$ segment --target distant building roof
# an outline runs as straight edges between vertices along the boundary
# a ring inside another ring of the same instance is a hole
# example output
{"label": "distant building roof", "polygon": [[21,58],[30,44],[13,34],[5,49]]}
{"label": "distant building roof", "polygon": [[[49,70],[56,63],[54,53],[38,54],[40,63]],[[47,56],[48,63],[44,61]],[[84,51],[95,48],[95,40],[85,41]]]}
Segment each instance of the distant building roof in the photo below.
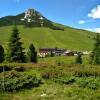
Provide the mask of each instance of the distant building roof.
{"label": "distant building roof", "polygon": [[39,52],[44,51],[50,52],[59,51],[65,51],[65,49],[55,48],[41,48],[40,47]]}

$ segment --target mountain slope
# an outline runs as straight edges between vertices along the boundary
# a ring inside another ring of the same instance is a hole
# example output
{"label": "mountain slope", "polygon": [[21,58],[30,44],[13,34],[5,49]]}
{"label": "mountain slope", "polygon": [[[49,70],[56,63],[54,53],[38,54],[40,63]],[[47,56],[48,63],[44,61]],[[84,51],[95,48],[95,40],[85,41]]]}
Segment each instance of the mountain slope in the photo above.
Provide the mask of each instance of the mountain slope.
{"label": "mountain slope", "polygon": [[[41,27],[33,28],[25,28],[24,26],[20,25],[18,27],[20,31],[21,35],[20,33],[25,48],[29,48],[28,47],[30,43],[34,43],[34,44],[37,48],[46,47],[57,47],[69,49],[76,50],[91,50],[93,48],[93,44],[94,40],[93,41],[94,35],[94,33],[88,31],[80,30],[68,27],[62,26],[60,26],[64,28],[64,31],[60,30],[55,30],[48,28],[39,28]],[[13,26],[7,26],[5,27],[0,27],[0,44],[3,44],[5,48],[6,46],[7,48],[7,43],[9,39],[11,31]]]}
{"label": "mountain slope", "polygon": [[14,16],[6,16],[2,18],[0,18],[0,26],[7,26],[12,25],[16,23],[17,24],[22,24],[24,23],[20,21],[21,17],[22,19],[24,15],[24,13]]}
{"label": "mountain slope", "polygon": [[76,50],[91,50],[93,48],[94,36],[95,34],[91,32],[82,30],[75,29],[70,27],[64,26],[53,22],[44,17],[42,14],[37,11],[33,9],[28,9],[26,12],[19,14],[15,16],[8,16],[1,18],[0,19],[0,44],[4,45],[4,47],[7,47],[7,43],[10,36],[11,31],[12,29],[12,25],[15,24],[17,25],[21,34],[21,37],[24,44],[25,45],[23,46],[28,48],[29,44],[30,43],[34,43],[34,44],[37,48],[46,47],[56,47],[69,49]]}

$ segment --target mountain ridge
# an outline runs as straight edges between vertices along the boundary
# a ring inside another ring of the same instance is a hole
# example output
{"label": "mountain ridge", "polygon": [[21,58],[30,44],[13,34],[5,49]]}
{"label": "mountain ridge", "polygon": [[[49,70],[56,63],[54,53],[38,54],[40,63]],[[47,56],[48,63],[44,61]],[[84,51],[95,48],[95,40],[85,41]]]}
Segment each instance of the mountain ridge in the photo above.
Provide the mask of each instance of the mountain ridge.
{"label": "mountain ridge", "polygon": [[53,25],[55,24],[52,23],[55,23],[49,20],[45,17],[39,12],[33,9],[31,9],[29,8],[28,10],[23,13],[13,16],[7,16],[0,18],[0,26],[7,26],[16,24],[17,25],[24,25],[26,27],[31,27],[29,28],[34,27],[48,27],[55,30],[65,30],[59,27]]}

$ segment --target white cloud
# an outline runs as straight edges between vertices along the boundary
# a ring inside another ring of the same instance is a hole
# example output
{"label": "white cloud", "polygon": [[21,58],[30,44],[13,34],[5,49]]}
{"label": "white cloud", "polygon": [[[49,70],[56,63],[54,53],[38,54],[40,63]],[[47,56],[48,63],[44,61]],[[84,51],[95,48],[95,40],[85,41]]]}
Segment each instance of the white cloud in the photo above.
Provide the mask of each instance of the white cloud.
{"label": "white cloud", "polygon": [[100,28],[91,28],[93,29],[88,29],[86,30],[92,31],[98,33],[100,33]]}
{"label": "white cloud", "polygon": [[88,17],[92,17],[90,18],[96,19],[100,18],[100,6],[99,4],[96,8],[92,9],[90,13],[89,12]]}
{"label": "white cloud", "polygon": [[100,33],[100,28],[94,28],[94,31],[98,33]]}
{"label": "white cloud", "polygon": [[86,22],[84,20],[80,20],[79,22],[78,20],[78,24],[84,24]]}

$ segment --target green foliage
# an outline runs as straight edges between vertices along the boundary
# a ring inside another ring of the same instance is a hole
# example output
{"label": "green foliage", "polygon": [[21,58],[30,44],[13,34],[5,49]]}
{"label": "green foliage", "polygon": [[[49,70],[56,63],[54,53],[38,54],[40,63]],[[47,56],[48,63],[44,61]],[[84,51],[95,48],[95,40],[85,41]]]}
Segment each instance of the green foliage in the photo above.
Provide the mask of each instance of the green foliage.
{"label": "green foliage", "polygon": [[[100,98],[100,69],[99,65],[90,65],[70,64],[67,62],[73,58],[73,62],[75,58],[73,57],[50,57],[51,58],[47,58],[41,59],[44,61],[37,63],[39,64],[25,63],[2,63],[0,64],[0,68],[3,66],[7,66],[13,69],[13,70],[17,70],[19,72],[13,71],[8,72],[10,71],[5,72],[6,82],[7,89],[10,91],[19,91],[15,93],[9,92],[0,92],[0,99],[7,100],[15,99],[28,100],[26,99],[39,100],[62,100],[99,100]],[[36,84],[32,86],[30,84],[29,86],[30,80],[33,83],[34,79],[31,77],[36,77],[37,79],[38,80],[34,82]],[[64,63],[59,66],[56,62],[56,60],[63,61]],[[3,73],[0,74],[0,79],[2,80]],[[43,80],[43,84],[42,85],[38,85],[41,83],[40,79]],[[20,72],[20,69],[25,69],[24,72]],[[52,61],[54,62],[55,60],[55,63],[52,63]],[[7,87],[10,86],[11,88]],[[32,78],[33,80],[33,81],[31,80]],[[39,87],[34,87],[37,86]],[[2,86],[1,84],[0,86]],[[2,87],[1,88],[2,90]],[[28,88],[30,89],[27,89]]]}
{"label": "green foliage", "polygon": [[4,57],[4,49],[0,44],[0,63],[2,63],[3,62],[5,58]]}
{"label": "green foliage", "polygon": [[100,88],[100,78],[98,77],[85,77],[81,78],[77,78],[77,82],[76,80],[77,84],[81,87],[85,87],[83,88],[87,87],[91,89],[95,89]]}
{"label": "green foliage", "polygon": [[90,57],[90,63],[93,64],[100,64],[100,37],[99,32],[96,36],[94,47],[93,51]]}
{"label": "green foliage", "polygon": [[59,77],[64,75],[62,71],[63,70],[58,69],[60,68],[57,69],[56,67],[52,66],[51,67],[53,68],[48,67],[41,73],[41,77],[45,79],[51,79]]}
{"label": "green foliage", "polygon": [[66,84],[70,84],[75,82],[76,81],[74,76],[66,76],[68,77],[63,76],[65,77],[60,77],[52,79],[56,82],[58,82]]}
{"label": "green foliage", "polygon": [[[38,87],[41,82],[40,83],[40,79],[37,78],[36,75],[34,75],[22,74],[12,70],[13,71],[8,72],[5,76],[5,91],[9,91],[12,92],[27,88]],[[1,72],[0,79],[0,89],[2,92],[3,87],[2,74]]]}
{"label": "green foliage", "polygon": [[11,36],[9,40],[8,49],[7,60],[10,62],[25,62],[25,57],[22,46],[22,42],[20,42],[19,31],[16,26],[15,26],[12,31],[12,32]]}
{"label": "green foliage", "polygon": [[78,64],[82,64],[82,56],[79,52],[78,55],[77,55],[75,63]]}
{"label": "green foliage", "polygon": [[62,77],[54,78],[53,81],[56,82],[66,84],[70,84],[75,83],[80,87],[86,88],[87,87],[91,89],[96,89],[100,88],[100,78],[98,77],[81,77],[69,76],[66,76]]}
{"label": "green foliage", "polygon": [[19,72],[24,72],[25,71],[25,67],[21,66],[17,66],[19,67],[14,67],[13,69]]}
{"label": "green foliage", "polygon": [[37,51],[36,51],[34,46],[32,45],[34,44],[30,44],[28,54],[30,63],[31,62],[37,63]]}

